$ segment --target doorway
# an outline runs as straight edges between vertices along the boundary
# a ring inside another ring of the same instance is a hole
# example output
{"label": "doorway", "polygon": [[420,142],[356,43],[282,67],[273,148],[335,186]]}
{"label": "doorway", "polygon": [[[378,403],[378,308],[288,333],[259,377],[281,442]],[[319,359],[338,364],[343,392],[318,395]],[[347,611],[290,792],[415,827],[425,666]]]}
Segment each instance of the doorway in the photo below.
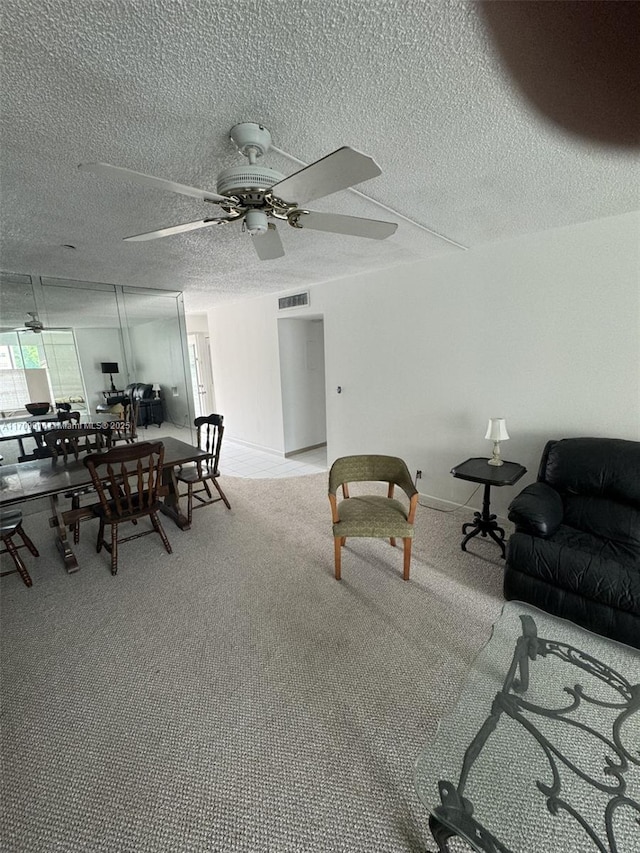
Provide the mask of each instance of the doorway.
{"label": "doorway", "polygon": [[326,422],[325,360],[324,345],[324,325],[322,317],[314,318],[278,318],[278,331],[285,456],[325,445],[327,437]]}
{"label": "doorway", "polygon": [[195,417],[204,416],[215,412],[215,405],[209,343],[209,337],[203,333],[195,332],[187,336],[190,372],[194,403]]}

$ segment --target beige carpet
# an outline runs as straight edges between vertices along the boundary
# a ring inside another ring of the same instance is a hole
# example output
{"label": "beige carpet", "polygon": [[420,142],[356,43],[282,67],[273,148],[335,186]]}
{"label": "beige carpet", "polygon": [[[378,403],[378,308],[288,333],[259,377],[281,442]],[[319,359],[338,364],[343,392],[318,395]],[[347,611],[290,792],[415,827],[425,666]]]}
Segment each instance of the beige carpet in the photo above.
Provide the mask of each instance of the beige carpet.
{"label": "beige carpet", "polygon": [[16,574],[2,578],[2,795],[1,850],[16,853],[146,853],[150,851],[206,851],[260,853],[433,850],[427,815],[413,788],[414,761],[434,737],[438,720],[454,704],[470,664],[486,640],[502,606],[502,562],[496,544],[476,537],[467,555],[460,551],[460,525],[473,516],[469,508],[447,515],[419,507],[411,582],[401,581],[402,551],[378,540],[350,540],[343,555],[343,582],[333,580],[333,545],[325,474],[284,480],[222,480],[233,511],[219,504],[196,511],[192,530],[183,532],[164,520],[175,553],[167,556],[157,535],[122,545],[119,575],[110,576],[108,554],[95,555],[93,522],[83,524],[78,556],[83,570],[71,576],[64,572],[43,513],[28,517],[28,528],[42,553],[38,560],[28,558],[34,586],[27,590]]}

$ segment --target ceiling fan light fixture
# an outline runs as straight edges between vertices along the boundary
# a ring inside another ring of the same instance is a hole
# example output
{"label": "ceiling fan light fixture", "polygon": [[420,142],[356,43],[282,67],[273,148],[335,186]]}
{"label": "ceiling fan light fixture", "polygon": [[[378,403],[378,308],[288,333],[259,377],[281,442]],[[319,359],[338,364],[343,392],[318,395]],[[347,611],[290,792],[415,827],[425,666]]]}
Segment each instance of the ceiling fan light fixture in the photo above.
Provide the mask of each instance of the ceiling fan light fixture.
{"label": "ceiling fan light fixture", "polygon": [[253,236],[257,236],[262,235],[268,231],[268,221],[267,216],[264,212],[257,210],[250,210],[246,213],[245,222],[247,231]]}
{"label": "ceiling fan light fixture", "polygon": [[244,165],[225,169],[217,176],[217,190],[221,195],[232,196],[238,196],[242,202],[251,202],[251,194],[261,194],[275,184],[283,180],[285,176],[271,168],[261,165],[244,164]]}

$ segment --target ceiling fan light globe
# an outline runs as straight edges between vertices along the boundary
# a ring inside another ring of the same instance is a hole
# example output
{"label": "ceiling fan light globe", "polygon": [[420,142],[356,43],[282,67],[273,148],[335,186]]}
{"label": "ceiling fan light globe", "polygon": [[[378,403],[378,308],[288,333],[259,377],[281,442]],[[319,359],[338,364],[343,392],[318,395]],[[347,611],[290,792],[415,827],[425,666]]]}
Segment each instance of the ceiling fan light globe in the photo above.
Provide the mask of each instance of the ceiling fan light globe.
{"label": "ceiling fan light globe", "polygon": [[266,215],[264,212],[257,210],[249,210],[245,217],[245,223],[247,231],[253,236],[259,236],[265,234],[268,229],[268,220]]}

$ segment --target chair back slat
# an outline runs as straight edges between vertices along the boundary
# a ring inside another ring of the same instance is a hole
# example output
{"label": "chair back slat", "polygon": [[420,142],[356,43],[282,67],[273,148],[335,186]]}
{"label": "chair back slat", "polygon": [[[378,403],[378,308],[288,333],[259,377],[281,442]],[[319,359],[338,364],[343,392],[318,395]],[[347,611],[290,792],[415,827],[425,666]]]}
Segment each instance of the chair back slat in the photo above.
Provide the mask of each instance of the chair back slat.
{"label": "chair back slat", "polygon": [[88,455],[83,462],[89,470],[103,510],[107,518],[113,519],[130,517],[158,503],[164,457],[164,447],[162,442],[144,442],[113,448],[102,453]]}

